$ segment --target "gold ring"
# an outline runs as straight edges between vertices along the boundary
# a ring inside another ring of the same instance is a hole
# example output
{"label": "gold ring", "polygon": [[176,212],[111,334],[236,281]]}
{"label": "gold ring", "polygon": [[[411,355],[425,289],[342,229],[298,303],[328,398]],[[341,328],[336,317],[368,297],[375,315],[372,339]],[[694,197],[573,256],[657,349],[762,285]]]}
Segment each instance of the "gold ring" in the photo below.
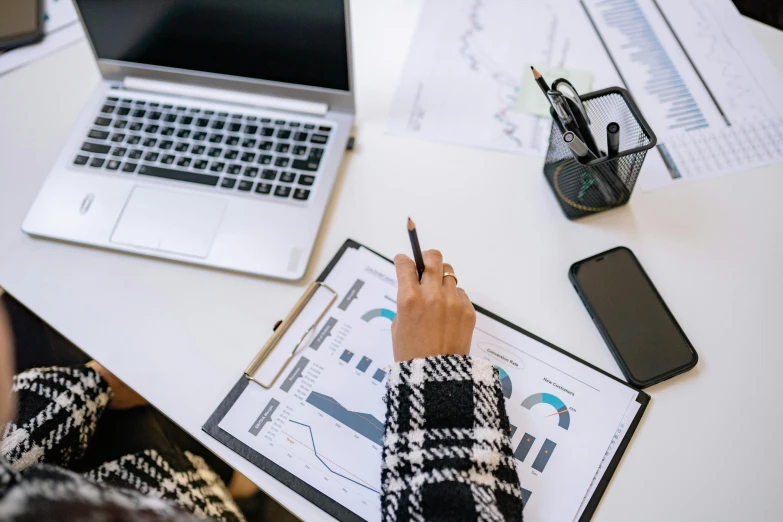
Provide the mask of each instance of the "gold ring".
{"label": "gold ring", "polygon": [[450,272],[444,272],[443,276],[444,280],[446,277],[450,277],[454,278],[456,286],[457,284],[458,286],[458,279],[454,273]]}

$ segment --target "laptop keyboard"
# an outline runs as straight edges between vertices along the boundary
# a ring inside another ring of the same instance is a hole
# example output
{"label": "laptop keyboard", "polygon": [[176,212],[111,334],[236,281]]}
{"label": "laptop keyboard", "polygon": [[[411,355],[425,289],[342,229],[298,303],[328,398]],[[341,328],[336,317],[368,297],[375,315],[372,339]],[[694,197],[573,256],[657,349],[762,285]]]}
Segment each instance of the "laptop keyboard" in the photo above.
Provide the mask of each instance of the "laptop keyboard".
{"label": "laptop keyboard", "polygon": [[93,171],[108,171],[130,176],[153,177],[214,187],[219,191],[251,194],[255,196],[302,201],[309,199],[332,128],[328,125],[285,119],[268,118],[238,113],[217,112],[192,106],[166,104],[138,99],[113,97],[107,97],[73,162],[75,166]]}

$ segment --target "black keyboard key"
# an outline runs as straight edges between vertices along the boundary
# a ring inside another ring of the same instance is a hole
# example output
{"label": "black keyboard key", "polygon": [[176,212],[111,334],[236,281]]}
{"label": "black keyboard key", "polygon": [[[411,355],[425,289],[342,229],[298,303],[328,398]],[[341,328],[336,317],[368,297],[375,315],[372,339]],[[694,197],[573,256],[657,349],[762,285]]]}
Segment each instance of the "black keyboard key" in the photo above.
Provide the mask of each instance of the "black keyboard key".
{"label": "black keyboard key", "polygon": [[128,154],[128,158],[131,159],[138,159],[142,157],[143,151],[139,149],[132,149]]}
{"label": "black keyboard key", "polygon": [[109,170],[116,170],[120,167],[121,162],[117,160],[111,160],[107,162],[106,167]]}
{"label": "black keyboard key", "polygon": [[186,107],[184,106],[177,106],[176,109],[178,111],[185,111],[186,109]]}
{"label": "black keyboard key", "polygon": [[82,166],[88,163],[88,156],[82,155],[77,155],[73,163],[76,165]]}
{"label": "black keyboard key", "polygon": [[312,186],[314,182],[315,178],[315,177],[311,175],[301,174],[299,177],[298,183],[299,185],[308,186]]}
{"label": "black keyboard key", "polygon": [[183,125],[189,125],[192,123],[193,119],[193,117],[191,116],[183,116],[179,119],[179,123]]}
{"label": "black keyboard key", "polygon": [[198,141],[202,141],[207,138],[207,133],[205,132],[195,132],[193,136],[193,140]]}
{"label": "black keyboard key", "polygon": [[160,142],[158,147],[163,150],[169,150],[171,149],[173,145],[173,141],[169,140],[165,140]]}
{"label": "black keyboard key", "polygon": [[278,167],[287,167],[290,161],[290,158],[284,157],[279,157],[275,160],[274,165]]}
{"label": "black keyboard key", "polygon": [[115,110],[116,106],[107,104],[102,107],[100,112],[108,114],[110,114]]}
{"label": "black keyboard key", "polygon": [[293,193],[293,198],[297,200],[304,201],[308,199],[310,194],[310,190],[303,189],[299,188],[296,188]]}
{"label": "black keyboard key", "polygon": [[172,109],[173,107],[173,105],[169,104],[165,104],[161,107],[164,109]]}
{"label": "black keyboard key", "polygon": [[154,124],[149,124],[144,130],[144,132],[153,134],[158,132],[160,128],[158,125]]}
{"label": "black keyboard key", "polygon": [[213,162],[210,167],[211,172],[222,172],[225,166],[225,163],[221,162]]}
{"label": "black keyboard key", "polygon": [[146,103],[146,101],[142,100],[136,100],[135,103],[137,105],[145,105]]}
{"label": "black keyboard key", "polygon": [[242,191],[246,191],[246,192],[251,190],[253,186],[253,182],[252,181],[240,180],[238,186],[238,190]]}
{"label": "black keyboard key", "polygon": [[157,161],[158,157],[159,157],[159,153],[155,152],[149,152],[145,155],[144,160],[146,161],[153,162]]}
{"label": "black keyboard key", "polygon": [[157,138],[145,138],[143,142],[143,146],[146,147],[154,147],[157,142]]}
{"label": "black keyboard key", "polygon": [[261,136],[270,137],[274,134],[274,128],[270,127],[263,127],[261,131]]}
{"label": "black keyboard key", "polygon": [[204,114],[209,116],[214,115],[214,111],[212,110],[206,110],[205,109]]}
{"label": "black keyboard key", "polygon": [[308,156],[312,159],[316,160],[320,160],[323,155],[324,149],[315,147],[312,147]]}
{"label": "black keyboard key", "polygon": [[256,186],[255,192],[259,194],[270,194],[273,185],[270,183],[263,183],[259,182]]}
{"label": "black keyboard key", "polygon": [[257,120],[257,117],[255,116],[247,116],[246,119],[248,121],[253,122]]}
{"label": "black keyboard key", "polygon": [[292,164],[292,168],[299,170],[308,171],[312,172],[318,170],[320,160],[314,160],[310,158],[306,159],[295,159]]}
{"label": "black keyboard key", "polygon": [[193,166],[196,169],[202,170],[206,168],[208,164],[207,160],[202,159],[197,161],[196,161]]}
{"label": "black keyboard key", "polygon": [[230,164],[226,170],[226,174],[236,175],[240,173],[242,166],[239,164]]}
{"label": "black keyboard key", "polygon": [[177,117],[177,115],[173,113],[168,113],[164,116],[163,120],[168,123],[172,123],[176,121]]}
{"label": "black keyboard key", "polygon": [[229,136],[226,140],[225,144],[228,146],[234,146],[238,145],[239,141],[239,137],[237,136]]}
{"label": "black keyboard key", "polygon": [[119,116],[125,116],[129,114],[130,112],[130,108],[128,107],[121,107],[117,110],[116,114]]}
{"label": "black keyboard key", "polygon": [[123,172],[130,173],[134,172],[138,164],[134,163],[128,162],[123,165],[122,170]]}
{"label": "black keyboard key", "polygon": [[109,133],[108,132],[95,129],[93,129],[89,132],[88,137],[90,138],[98,140],[102,140],[106,139],[109,135]]}
{"label": "black keyboard key", "polygon": [[218,115],[220,117],[228,117],[228,113],[226,112],[219,112]]}
{"label": "black keyboard key", "polygon": [[220,156],[222,152],[222,148],[217,147],[213,147],[211,148],[210,148],[207,154],[211,157],[218,157]]}
{"label": "black keyboard key", "polygon": [[240,119],[242,118],[242,114],[232,114],[232,119]]}
{"label": "black keyboard key", "polygon": [[90,165],[92,167],[98,168],[104,165],[105,159],[96,157],[91,160]]}
{"label": "black keyboard key", "polygon": [[161,163],[168,165],[169,165],[173,164],[176,158],[174,155],[170,154],[165,154],[167,155],[163,155],[161,159]]}
{"label": "black keyboard key", "polygon": [[240,131],[242,126],[241,123],[233,122],[229,124],[228,128],[229,132],[238,132]]}
{"label": "black keyboard key", "polygon": [[224,137],[222,134],[211,134],[209,138],[209,142],[212,143],[221,143]]}
{"label": "black keyboard key", "polygon": [[285,183],[292,183],[294,182],[296,178],[296,174],[291,172],[282,172],[279,181]]}
{"label": "black keyboard key", "polygon": [[146,116],[146,111],[142,109],[137,109],[133,111],[132,116],[132,117],[137,118],[144,118],[145,114]]}
{"label": "black keyboard key", "polygon": [[150,102],[149,105],[151,107],[159,107],[160,104],[156,102]]}
{"label": "black keyboard key", "polygon": [[235,149],[231,149],[233,150],[227,150],[225,153],[224,158],[228,160],[232,160],[237,158],[239,151]]}
{"label": "black keyboard key", "polygon": [[287,153],[290,148],[290,144],[286,143],[278,143],[278,144],[275,149],[276,152],[281,153]]}
{"label": "black keyboard key", "polygon": [[286,121],[284,120],[275,120],[275,125],[285,125]]}
{"label": "black keyboard key", "polygon": [[306,124],[305,123],[304,128],[308,130],[312,130],[315,129],[315,125],[311,124]]}
{"label": "black keyboard key", "polygon": [[271,121],[271,119],[269,118],[261,118],[260,121],[262,123],[270,123]]}
{"label": "black keyboard key", "polygon": [[123,129],[127,126],[128,122],[127,120],[116,120],[113,126],[116,129]]}
{"label": "black keyboard key", "polygon": [[97,144],[89,142],[86,142],[82,145],[81,150],[88,152],[100,154],[106,154],[112,147],[108,145]]}
{"label": "black keyboard key", "polygon": [[192,108],[191,107],[190,112],[196,114],[200,113],[200,109],[198,108]]}
{"label": "black keyboard key", "polygon": [[122,133],[114,133],[111,138],[112,143],[120,143],[125,139],[126,135]]}
{"label": "black keyboard key", "polygon": [[290,127],[295,128],[299,128],[301,124],[298,122],[290,122],[289,125]]}
{"label": "black keyboard key", "polygon": [[130,122],[132,123],[128,126],[129,130],[134,131],[139,131],[141,130],[143,126],[143,122]]}
{"label": "black keyboard key", "polygon": [[177,166],[182,167],[188,167],[191,163],[192,159],[188,157],[181,157],[177,162]]}
{"label": "black keyboard key", "polygon": [[270,141],[262,141],[259,145],[259,149],[267,151],[271,150],[274,144],[274,142]]}
{"label": "black keyboard key", "polygon": [[185,142],[179,142],[175,145],[174,150],[178,152],[187,152],[188,148],[189,148],[189,144]]}
{"label": "black keyboard key", "polygon": [[251,152],[247,152],[243,153],[240,159],[244,162],[253,162],[255,158],[256,154]]}
{"label": "black keyboard key", "polygon": [[[259,169],[256,167],[246,167],[243,174],[244,176],[253,178],[254,176],[255,178],[258,173]],[[85,158],[85,163],[86,161],[86,156]]]}
{"label": "black keyboard key", "polygon": [[203,145],[195,145],[191,150],[191,154],[198,155],[203,154],[205,150],[205,146]]}
{"label": "black keyboard key", "polygon": [[112,155],[116,157],[124,157],[127,152],[127,148],[119,147],[115,147],[113,151],[112,150]]}
{"label": "black keyboard key", "polygon": [[126,141],[127,144],[131,145],[135,145],[139,143],[141,139],[141,137],[137,135],[130,135]]}
{"label": "black keyboard key", "polygon": [[307,147],[302,145],[295,145],[292,151],[292,154],[299,156],[304,155],[307,150]]}
{"label": "black keyboard key", "polygon": [[264,169],[261,174],[261,178],[267,180],[275,180],[278,173],[278,171],[273,169]]}
{"label": "black keyboard key", "polygon": [[271,164],[273,156],[269,155],[260,155],[258,159],[258,163],[263,165],[267,165]]}
{"label": "black keyboard key", "polygon": [[321,125],[323,126],[319,126],[319,131],[328,133],[331,131],[331,127]]}
{"label": "black keyboard key", "polygon": [[274,194],[275,196],[285,198],[289,196],[291,192],[291,187],[278,185],[275,189]]}
{"label": "black keyboard key", "polygon": [[320,144],[326,144],[328,139],[328,136],[319,134],[313,134],[311,138],[311,143]]}
{"label": "black keyboard key", "polygon": [[177,137],[180,138],[185,139],[189,137],[190,135],[190,130],[186,129],[180,129],[177,133]]}
{"label": "black keyboard key", "polygon": [[307,141],[308,135],[309,137],[308,133],[304,132],[296,132],[294,135],[293,140],[299,142],[303,142]]}
{"label": "black keyboard key", "polygon": [[196,126],[199,127],[205,127],[208,125],[209,121],[209,119],[207,118],[198,118],[196,122]]}
{"label": "black keyboard key", "polygon": [[119,100],[119,98],[115,97],[107,97],[107,101],[114,102],[118,102]]}
{"label": "black keyboard key", "polygon": [[125,103],[129,104],[133,103],[133,100],[131,99],[122,99],[122,102]]}
{"label": "black keyboard key", "polygon": [[242,141],[242,147],[249,148],[253,148],[255,145],[257,141],[255,139],[247,138]]}
{"label": "black keyboard key", "polygon": [[256,125],[246,125],[244,128],[244,133],[249,134],[254,134],[259,131],[258,130],[258,126]]}
{"label": "black keyboard key", "polygon": [[221,120],[216,120],[212,123],[211,128],[217,130],[222,130],[225,126],[225,121]]}
{"label": "black keyboard key", "polygon": [[291,132],[290,130],[279,130],[277,134],[277,138],[280,139],[289,139]]}
{"label": "black keyboard key", "polygon": [[166,136],[171,136],[174,134],[175,128],[173,127],[164,127],[161,131],[161,135]]}
{"label": "black keyboard key", "polygon": [[234,187],[236,183],[236,178],[224,178],[222,181],[220,186],[223,188],[229,188],[229,189]]}
{"label": "black keyboard key", "polygon": [[219,180],[219,176],[169,169],[146,165],[142,165],[139,169],[139,174],[148,176],[189,182],[212,186],[216,186]]}
{"label": "black keyboard key", "polygon": [[152,112],[148,115],[148,119],[151,120],[159,120],[163,114],[160,112],[154,111],[156,112]]}

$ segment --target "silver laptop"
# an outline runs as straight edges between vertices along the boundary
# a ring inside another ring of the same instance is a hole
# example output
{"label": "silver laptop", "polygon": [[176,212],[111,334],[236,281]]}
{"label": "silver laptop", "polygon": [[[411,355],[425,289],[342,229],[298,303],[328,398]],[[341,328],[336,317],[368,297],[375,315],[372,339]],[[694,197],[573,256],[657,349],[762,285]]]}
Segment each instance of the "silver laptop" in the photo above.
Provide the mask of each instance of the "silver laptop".
{"label": "silver laptop", "polygon": [[23,231],[33,235],[235,271],[294,280],[304,275],[349,137],[354,117],[348,0],[138,1],[114,0],[74,0],[103,78],[92,96],[23,223]]}

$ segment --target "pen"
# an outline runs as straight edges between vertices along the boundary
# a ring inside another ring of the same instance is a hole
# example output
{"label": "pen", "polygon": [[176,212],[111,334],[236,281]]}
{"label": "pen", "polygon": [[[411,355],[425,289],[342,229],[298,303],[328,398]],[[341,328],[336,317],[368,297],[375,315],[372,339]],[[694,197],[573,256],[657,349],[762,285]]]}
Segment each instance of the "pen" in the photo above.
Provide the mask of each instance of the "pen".
{"label": "pen", "polygon": [[407,226],[411,243],[413,254],[417,269],[419,281],[420,281],[425,268],[424,262],[415,224],[409,216]]}
{"label": "pen", "polygon": [[615,122],[612,122],[607,125],[606,131],[607,133],[607,151],[609,157],[613,157],[617,155],[619,151],[620,139],[620,128],[619,124]]}
{"label": "pen", "polygon": [[536,82],[546,97],[546,95],[550,90],[549,86],[543,78],[540,72],[532,66],[531,67],[532,71]]}
{"label": "pen", "polygon": [[[563,134],[563,139],[568,145],[574,155],[580,163],[597,159],[595,155],[575,133],[569,131]],[[609,205],[613,204],[614,200],[611,189],[607,185],[607,183],[600,174],[601,171],[600,166],[597,165],[592,168],[596,170],[592,176],[595,181],[596,186],[607,204]]]}

